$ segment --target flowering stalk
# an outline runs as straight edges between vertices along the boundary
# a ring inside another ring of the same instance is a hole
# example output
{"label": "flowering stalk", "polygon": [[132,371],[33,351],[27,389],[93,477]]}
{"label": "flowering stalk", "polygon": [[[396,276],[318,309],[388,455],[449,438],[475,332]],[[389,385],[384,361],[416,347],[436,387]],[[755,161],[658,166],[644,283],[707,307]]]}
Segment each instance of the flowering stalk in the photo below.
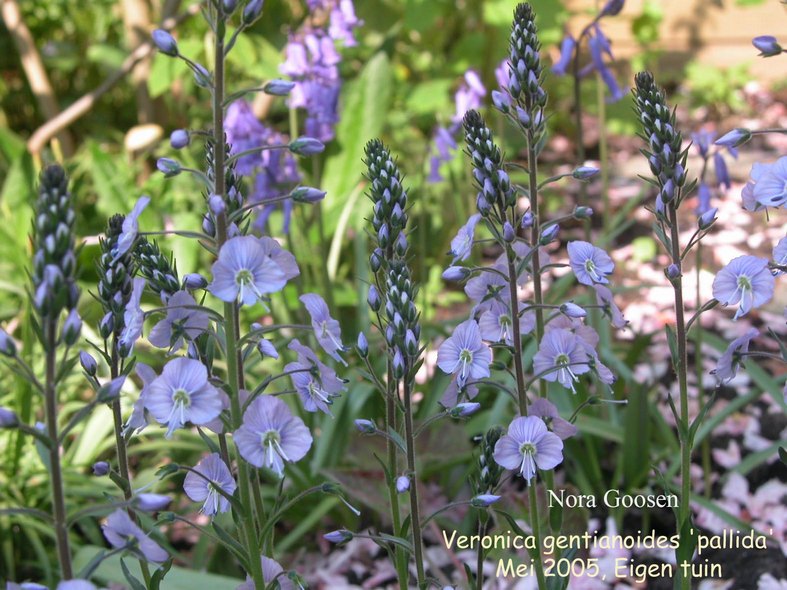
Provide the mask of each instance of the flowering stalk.
{"label": "flowering stalk", "polygon": [[[225,170],[226,147],[224,125],[224,110],[225,76],[224,72],[225,54],[225,31],[226,19],[222,2],[215,4],[214,62],[212,102],[213,128],[212,146],[213,166],[213,193],[225,202],[227,197]],[[225,348],[227,367],[227,380],[230,390],[230,412],[232,429],[236,430],[241,426],[243,417],[239,395],[244,386],[242,351],[237,345],[240,337],[239,309],[236,301],[224,303]],[[261,564],[257,557],[260,553],[253,522],[249,519],[244,519],[243,527],[245,534],[245,548],[247,552],[251,576],[257,589],[265,586]],[[238,455],[238,473],[241,505],[250,510],[252,493],[251,488],[252,483],[247,463]],[[223,207],[216,217],[216,236],[218,250],[228,241],[227,209]]]}
{"label": "flowering stalk", "polygon": [[[676,128],[675,114],[666,103],[664,92],[655,83],[653,76],[648,72],[641,72],[635,77],[636,85],[635,98],[644,136],[648,142],[648,149],[643,152],[648,158],[655,180],[651,182],[659,188],[655,212],[660,230],[657,234],[673,260],[666,273],[673,287],[676,322],[675,345],[673,365],[678,377],[680,413],[677,417],[681,457],[681,488],[677,527],[680,537],[680,546],[677,551],[678,561],[690,562],[694,546],[691,538],[690,484],[691,448],[693,438],[690,434],[687,375],[688,369],[687,346],[687,331],[682,281],[682,257],[677,211],[680,204],[686,179],[685,164],[689,149],[682,150],[682,135]],[[691,587],[691,571],[680,567],[676,581],[676,587],[687,590]]]}
{"label": "flowering stalk", "polygon": [[[61,464],[58,427],[57,364],[57,348],[61,343],[68,347],[74,344],[79,336],[81,321],[75,311],[79,293],[74,280],[76,261],[73,250],[74,246],[73,226],[75,217],[67,186],[68,180],[63,169],[58,166],[52,166],[41,172],[39,194],[34,229],[36,250],[32,273],[34,293],[34,303],[40,322],[42,343],[45,353],[45,367],[44,394],[46,428],[48,443],[53,511],[53,525],[58,557],[62,578],[66,580],[73,578],[72,566],[67,527],[65,497]],[[59,319],[64,309],[70,314],[58,333]]]}
{"label": "flowering stalk", "polygon": [[[377,246],[371,256],[370,263],[375,276],[375,285],[370,288],[369,305],[377,316],[379,330],[387,344],[386,380],[381,389],[386,401],[386,434],[397,431],[397,401],[401,387],[404,404],[403,418],[405,433],[407,473],[405,477],[410,498],[410,524],[413,541],[413,554],[416,564],[418,588],[425,587],[417,472],[415,460],[415,433],[413,421],[412,390],[416,367],[421,351],[418,343],[420,328],[415,302],[416,292],[406,260],[408,248],[406,233],[407,213],[407,195],[401,183],[401,174],[388,149],[378,140],[371,140],[366,147],[367,176],[371,183],[370,197],[374,204],[373,224]],[[388,484],[395,536],[401,533],[396,481],[398,473],[397,447],[392,437],[387,437]],[[406,565],[397,558],[397,568],[401,588],[407,587]],[[359,351],[364,358],[369,354],[365,342],[359,345]]]}

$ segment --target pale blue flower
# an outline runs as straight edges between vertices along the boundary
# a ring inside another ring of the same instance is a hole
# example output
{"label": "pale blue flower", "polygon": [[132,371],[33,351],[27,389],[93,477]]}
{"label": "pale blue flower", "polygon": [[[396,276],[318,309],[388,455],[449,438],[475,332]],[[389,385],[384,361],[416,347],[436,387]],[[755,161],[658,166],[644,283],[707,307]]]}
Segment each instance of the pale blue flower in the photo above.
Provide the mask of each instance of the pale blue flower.
{"label": "pale blue flower", "polygon": [[456,264],[457,262],[466,260],[470,255],[473,244],[475,227],[481,218],[481,214],[474,214],[468,220],[466,224],[461,227],[451,242],[451,249],[449,253],[454,257],[452,264]]}
{"label": "pale blue flower", "polygon": [[242,458],[254,466],[269,468],[282,477],[285,462],[296,462],[304,457],[312,445],[312,437],[308,429],[300,418],[294,416],[285,402],[272,395],[260,395],[251,402],[244,413],[241,427],[232,435]]}
{"label": "pale blue flower", "polygon": [[770,301],[774,292],[775,280],[768,267],[768,260],[747,255],[735,258],[716,275],[712,286],[714,298],[724,305],[740,304],[733,319],[737,319],[748,313],[752,309],[760,306]]}
{"label": "pale blue flower", "polygon": [[507,434],[501,437],[496,443],[493,456],[496,462],[505,469],[518,470],[519,474],[529,483],[536,474],[537,469],[546,470],[552,469],[563,461],[563,442],[556,434],[549,432],[543,420],[534,416],[516,417],[509,426]]}
{"label": "pale blue flower", "polygon": [[111,263],[114,264],[122,256],[132,248],[136,240],[139,229],[138,218],[150,202],[150,197],[143,196],[139,198],[130,214],[124,217],[121,234],[119,235],[116,243],[110,252],[113,257]]}
{"label": "pale blue flower", "polygon": [[185,291],[176,291],[167,302],[167,316],[156,324],[150,332],[148,338],[151,344],[159,348],[169,348],[170,353],[180,350],[184,342],[184,338],[190,341],[194,340],[208,328],[209,321],[207,313],[196,308],[197,304],[193,297]]}
{"label": "pale blue flower", "polygon": [[582,284],[592,286],[597,283],[606,284],[610,281],[605,277],[614,271],[615,266],[613,261],[605,251],[585,241],[571,241],[567,247],[570,265],[578,281]]}
{"label": "pale blue flower", "polygon": [[133,280],[131,294],[123,316],[124,322],[124,326],[119,337],[118,344],[119,353],[124,357],[128,357],[133,350],[135,344],[142,334],[144,322],[144,313],[141,308],[141,299],[146,283],[145,279],[138,277]]}
{"label": "pale blue flower", "polygon": [[168,362],[159,376],[146,388],[144,406],[158,422],[169,426],[165,437],[170,438],[175,430],[190,422],[197,425],[203,425],[216,418],[222,410],[222,403],[218,390],[209,383],[207,370],[203,364],[196,360],[185,358],[177,358]]}
{"label": "pale blue flower", "polygon": [[345,388],[344,383],[331,368],[320,362],[315,353],[295,339],[288,345],[289,349],[297,353],[297,361],[287,364],[284,368],[285,372],[289,373],[294,387],[298,393],[306,410],[310,412],[322,411],[328,415],[332,415],[329,407],[333,402],[333,398],[337,397]]}
{"label": "pale blue flower", "polygon": [[[192,501],[204,503],[200,511],[209,516],[228,511],[230,506],[228,499],[217,490],[221,490],[231,497],[238,486],[228,468],[218,453],[213,453],[203,458],[193,469],[198,473],[188,472],[183,483],[183,487],[186,494]],[[201,477],[197,473],[201,474],[205,477]]]}
{"label": "pale blue flower", "polygon": [[547,381],[555,381],[575,393],[574,383],[578,380],[577,376],[590,371],[589,356],[577,337],[569,330],[558,328],[547,332],[543,337],[533,361],[534,372]]}
{"label": "pale blue flower", "polygon": [[754,328],[750,328],[741,336],[733,340],[718,360],[716,369],[712,371],[719,383],[723,384],[728,382],[736,376],[739,365],[744,355],[748,352],[749,348],[750,342],[759,335],[759,331]]}
{"label": "pale blue flower", "polygon": [[341,340],[341,330],[339,322],[331,317],[327,304],[322,297],[314,293],[307,293],[298,298],[304,304],[311,318],[315,336],[322,347],[331,357],[340,362],[346,366],[348,364],[339,356],[338,352],[346,350]]}
{"label": "pale blue flower", "polygon": [[445,372],[450,374],[457,373],[457,380],[460,385],[464,385],[468,379],[481,379],[490,376],[489,365],[492,359],[491,351],[487,345],[483,343],[479,326],[474,320],[470,319],[458,325],[451,336],[442,343],[438,351],[437,365]]}
{"label": "pale blue flower", "polygon": [[231,239],[222,246],[217,260],[212,267],[213,281],[207,288],[213,295],[226,302],[238,301],[245,305],[253,305],[267,294],[279,291],[284,287],[287,281],[284,271],[265,251],[259,240],[252,236],[240,236]]}
{"label": "pale blue flower", "polygon": [[123,509],[118,509],[108,516],[106,523],[102,527],[103,534],[109,543],[116,548],[127,548],[138,549],[146,560],[155,563],[165,562],[169,557],[166,551],[144,533],[131,519],[127,511]]}

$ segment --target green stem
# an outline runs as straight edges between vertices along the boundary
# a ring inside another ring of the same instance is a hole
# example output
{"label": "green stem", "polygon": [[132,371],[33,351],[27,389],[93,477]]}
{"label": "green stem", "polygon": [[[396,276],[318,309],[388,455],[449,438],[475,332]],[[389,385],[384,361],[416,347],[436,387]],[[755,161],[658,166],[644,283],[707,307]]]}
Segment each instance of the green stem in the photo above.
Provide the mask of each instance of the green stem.
{"label": "green stem", "polygon": [[[702,351],[703,330],[699,320],[695,330],[695,365],[699,396],[701,404],[708,403],[709,399],[703,386],[703,378]],[[701,450],[704,479],[704,494],[706,498],[710,498],[711,492],[711,455],[710,438],[705,438],[701,444]],[[695,254],[696,292],[696,307],[698,310],[702,307],[701,294],[702,244],[698,242]]]}
{"label": "green stem", "polygon": [[[517,395],[519,410],[521,416],[527,416],[528,403],[525,385],[525,381],[522,357],[522,350],[520,328],[518,299],[517,294],[517,275],[515,265],[515,255],[512,249],[507,246],[508,266],[508,271],[509,275],[508,279],[511,310],[513,340],[514,350],[514,361],[516,377]],[[537,254],[532,258],[537,258]]]}
{"label": "green stem", "polygon": [[531,526],[536,542],[536,551],[534,567],[536,573],[539,590],[545,590],[547,587],[542,561],[542,548],[540,522],[538,515],[537,496],[535,484],[528,484],[528,490],[530,509]]}
{"label": "green stem", "polygon": [[405,431],[407,446],[407,461],[408,471],[411,478],[410,493],[411,525],[413,540],[414,558],[416,563],[417,581],[419,590],[425,590],[426,586],[423,557],[421,525],[420,520],[418,494],[418,480],[415,462],[412,407],[412,398],[409,379],[407,375],[403,381],[404,391],[404,407]]}
{"label": "green stem", "polygon": [[[226,149],[224,127],[224,115],[223,106],[225,85],[224,56],[224,40],[225,26],[221,3],[218,3],[216,30],[214,41],[215,66],[214,71],[215,84],[212,109],[213,119],[214,193],[224,199],[226,194],[225,175]],[[239,395],[243,382],[241,350],[237,345],[239,337],[239,313],[235,302],[226,302],[224,306],[224,322],[226,345],[227,378],[230,389],[231,419],[233,431],[241,426],[242,418]],[[242,527],[245,534],[250,573],[256,588],[264,588],[265,584],[262,572],[260,556],[253,519],[244,519]],[[240,497],[241,504],[251,513],[251,483],[248,464],[241,458],[236,446]],[[219,249],[227,240],[227,218],[224,212],[217,216],[217,235]]]}
{"label": "green stem", "polygon": [[[476,581],[476,590],[483,590],[484,574],[483,576],[484,554],[484,550],[481,543],[479,542],[477,550]],[[479,524],[478,528],[479,539],[483,539],[486,533],[489,516],[487,512],[483,511],[482,515],[479,518]]]}
{"label": "green stem", "polygon": [[57,320],[52,318],[44,318],[44,335],[46,351],[45,402],[45,416],[48,435],[51,443],[49,447],[49,454],[53,511],[53,525],[57,547],[58,559],[63,580],[73,579],[73,574],[67,527],[65,499],[60,457],[60,447],[58,443],[56,375],[56,341]]}
{"label": "green stem", "polygon": [[[396,479],[398,472],[398,460],[396,444],[391,437],[386,436],[387,461],[390,474],[388,485],[388,490],[391,509],[393,532],[394,537],[401,534],[401,519],[398,494],[396,487]],[[395,387],[389,386],[386,392],[386,413],[385,417],[386,435],[391,431],[396,431],[396,406],[394,396],[396,392]],[[401,590],[407,590],[408,575],[406,559],[401,548],[394,548],[397,573]],[[395,384],[396,382],[393,378],[390,359],[388,359],[388,384]],[[416,485],[413,480],[412,485]]]}
{"label": "green stem", "polygon": [[[688,440],[689,424],[688,392],[687,377],[687,343],[682,279],[680,275],[672,281],[674,291],[678,356],[674,363],[678,374],[680,401],[680,417],[683,433],[680,437],[681,463],[681,485],[680,504],[678,516],[678,532],[682,533],[684,525],[690,518],[690,482],[691,448]],[[681,269],[681,259],[679,239],[679,231],[676,207],[669,205],[672,257],[674,263]],[[684,575],[680,574],[680,587],[684,590],[691,590],[691,573],[690,568]],[[681,545],[687,540],[681,538]],[[678,194],[674,202],[679,202]]]}

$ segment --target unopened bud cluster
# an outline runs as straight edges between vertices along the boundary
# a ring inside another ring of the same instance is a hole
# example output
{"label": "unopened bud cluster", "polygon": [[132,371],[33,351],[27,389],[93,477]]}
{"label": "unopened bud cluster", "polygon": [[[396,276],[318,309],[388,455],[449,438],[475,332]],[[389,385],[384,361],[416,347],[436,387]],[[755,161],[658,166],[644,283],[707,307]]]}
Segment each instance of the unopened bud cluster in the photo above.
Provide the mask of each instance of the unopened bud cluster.
{"label": "unopened bud cluster", "polygon": [[501,222],[506,219],[504,208],[515,206],[516,196],[512,189],[509,177],[503,168],[503,159],[501,151],[495,143],[492,133],[479,113],[474,110],[470,110],[464,116],[463,123],[467,148],[473,165],[473,175],[478,192],[477,197],[477,207],[482,216],[487,217],[491,215],[499,217]]}
{"label": "unopened bud cluster", "polygon": [[180,289],[177,271],[174,267],[172,260],[162,253],[157,243],[149,241],[142,236],[138,241],[135,251],[135,257],[140,273],[147,281],[147,285],[161,297],[165,303],[172,295]]}
{"label": "unopened bud cluster", "polygon": [[533,9],[528,3],[521,3],[516,6],[509,42],[509,64],[510,76],[508,90],[512,98],[518,103],[517,116],[522,126],[533,134],[534,138],[539,138],[545,129],[543,110],[547,102],[547,95],[542,86],[542,67],[540,59],[540,42],[538,38]]}
{"label": "unopened bud cluster", "polygon": [[499,426],[494,426],[483,435],[480,446],[480,453],[478,459],[478,478],[476,484],[476,494],[482,494],[491,492],[496,489],[500,482],[503,470],[494,459],[494,449],[497,442],[504,433],[504,429]]}
{"label": "unopened bud cluster", "polygon": [[97,265],[97,269],[99,277],[98,288],[98,297],[104,309],[105,313],[99,324],[99,332],[102,338],[106,340],[113,336],[117,339],[124,326],[124,312],[129,302],[132,289],[132,280],[137,268],[131,251],[118,255],[112,253],[117,251],[117,244],[122,231],[122,227],[125,217],[121,215],[115,215],[109,218],[105,236],[100,243],[102,253]]}
{"label": "unopened bud cluster", "polygon": [[[211,204],[203,218],[203,231],[210,236],[215,236],[216,228],[216,215],[223,211],[229,216],[241,209],[244,204],[240,178],[235,174],[235,162],[224,162],[225,174],[225,194],[218,197],[223,201],[221,211],[213,211],[218,208]],[[208,179],[215,183],[214,166],[214,142],[209,139],[206,143],[206,166]],[[204,194],[206,201],[210,202],[212,195]],[[226,145],[225,153],[230,154],[231,146]],[[242,220],[236,220],[237,226],[241,226]]]}
{"label": "unopened bud cluster", "polygon": [[373,311],[380,312],[380,317],[384,324],[385,339],[392,356],[392,367],[395,378],[400,379],[412,368],[420,352],[419,340],[420,336],[419,315],[415,305],[417,289],[412,279],[406,258],[408,247],[406,233],[407,213],[407,195],[401,183],[401,174],[389,151],[380,140],[372,140],[366,146],[367,179],[371,182],[369,195],[373,203],[373,215],[372,222],[376,235],[377,246],[371,256],[370,263],[373,271],[377,276],[377,285],[385,292],[381,295],[374,285],[369,291],[368,302]]}
{"label": "unopened bud cluster", "polygon": [[35,250],[32,273],[34,292],[34,305],[42,318],[56,318],[63,309],[70,311],[75,309],[79,295],[75,280],[76,262],[74,251],[74,238],[73,229],[75,218],[71,196],[67,188],[68,178],[61,166],[53,165],[43,170],[40,176],[39,195],[36,208],[34,223],[34,236]]}
{"label": "unopened bud cluster", "polygon": [[676,208],[679,204],[676,199],[680,194],[680,190],[686,182],[686,161],[688,154],[688,147],[682,151],[682,136],[676,127],[675,114],[666,103],[664,91],[656,85],[653,76],[650,72],[640,72],[635,76],[636,88],[635,95],[637,112],[642,126],[644,136],[648,142],[648,149],[644,151],[652,172],[658,183],[660,192],[657,201],[657,212],[663,210],[664,204]]}

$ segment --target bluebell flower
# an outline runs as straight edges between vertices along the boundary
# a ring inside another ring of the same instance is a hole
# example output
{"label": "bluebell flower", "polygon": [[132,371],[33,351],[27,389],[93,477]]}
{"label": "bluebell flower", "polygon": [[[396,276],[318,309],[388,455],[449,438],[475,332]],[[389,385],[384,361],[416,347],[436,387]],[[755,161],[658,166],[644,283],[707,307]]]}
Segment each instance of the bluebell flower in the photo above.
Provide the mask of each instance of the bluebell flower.
{"label": "bluebell flower", "polygon": [[722,155],[717,151],[714,155],[714,167],[717,181],[720,187],[725,187],[728,191],[731,187],[731,179],[730,179],[726,163]]}
{"label": "bluebell flower", "polygon": [[207,370],[203,364],[196,360],[185,358],[176,358],[166,364],[161,374],[146,388],[144,406],[159,423],[168,425],[166,437],[170,438],[176,429],[181,428],[189,422],[198,425],[202,425],[216,418],[222,410],[222,403],[218,391],[209,383]]}
{"label": "bluebell flower", "polygon": [[307,293],[298,298],[305,306],[311,318],[315,336],[322,347],[331,357],[345,365],[348,364],[339,356],[338,352],[346,350],[341,340],[341,329],[338,321],[332,318],[327,305],[321,296],[313,293]]}
{"label": "bluebell flower", "polygon": [[272,395],[260,395],[251,402],[244,413],[241,427],[233,433],[233,438],[240,454],[247,462],[256,467],[265,467],[275,472],[280,478],[283,474],[285,462],[296,462],[303,458],[311,447],[313,439],[308,429],[300,418],[294,416],[286,403]]}
{"label": "bluebell flower", "polygon": [[610,59],[614,59],[609,41],[598,26],[596,25],[588,40],[593,67],[599,74],[610,92],[609,102],[616,102],[626,96],[626,92],[619,85],[614,75],[604,62],[604,55],[607,55]]}
{"label": "bluebell flower", "polygon": [[747,353],[749,349],[750,342],[759,335],[759,331],[754,328],[750,328],[741,336],[733,340],[719,359],[717,363],[717,367],[712,371],[720,385],[729,382],[736,376],[738,368],[743,357]]}
{"label": "bluebell flower", "polygon": [[442,343],[438,351],[437,365],[446,373],[451,374],[457,373],[458,385],[464,385],[468,379],[478,380],[490,376],[489,365],[492,359],[491,351],[487,345],[483,343],[479,327],[475,320],[470,319],[458,325],[454,330],[453,334]]}
{"label": "bluebell flower", "polygon": [[725,306],[739,304],[739,307],[734,316],[735,321],[753,309],[770,301],[774,292],[775,280],[768,267],[768,260],[748,255],[736,257],[716,275],[712,286],[714,298]]}
{"label": "bluebell flower", "polygon": [[[217,490],[221,490],[230,496],[234,495],[237,485],[230,471],[218,453],[213,453],[203,458],[193,469],[198,473],[188,472],[183,483],[183,487],[186,494],[192,501],[204,503],[200,511],[204,514],[211,516],[228,511],[230,506],[228,499]],[[197,473],[201,474],[205,477],[201,477]]]}
{"label": "bluebell flower", "polygon": [[279,70],[297,82],[290,94],[289,102],[290,108],[304,108],[307,112],[305,124],[306,134],[319,140],[324,143],[333,139],[335,134],[334,128],[339,119],[338,110],[338,100],[341,84],[337,65],[341,60],[332,40],[323,30],[312,28],[291,36],[285,49],[285,61]]}
{"label": "bluebell flower", "polygon": [[154,563],[164,563],[169,557],[166,551],[154,541],[147,536],[131,519],[127,511],[123,509],[118,509],[109,515],[102,529],[105,539],[115,548],[127,548],[138,549],[147,561]]}
{"label": "bluebell flower", "polygon": [[298,393],[305,409],[310,412],[322,411],[328,415],[332,415],[329,407],[333,402],[333,398],[337,397],[345,388],[344,382],[336,375],[335,371],[321,362],[313,351],[295,339],[287,347],[297,353],[297,360],[286,365],[283,370],[289,374],[294,387]]}
{"label": "bluebell flower", "polygon": [[571,241],[567,247],[570,265],[578,281],[582,284],[589,286],[599,283],[608,284],[607,276],[613,272],[615,267],[614,262],[604,250],[584,241]]}
{"label": "bluebell flower", "polygon": [[507,434],[499,438],[494,449],[494,459],[502,468],[516,470],[529,483],[536,474],[537,469],[546,470],[552,469],[563,461],[563,442],[556,434],[549,432],[543,420],[534,416],[516,417],[508,427]]}
{"label": "bluebell flower", "polygon": [[577,337],[569,330],[558,328],[545,333],[540,343],[538,351],[534,357],[533,362],[534,372],[547,381],[558,382],[564,387],[575,393],[575,388],[574,384],[577,380],[577,376],[590,371],[589,356]]}
{"label": "bluebell flower", "polygon": [[167,303],[167,312],[166,317],[157,323],[150,332],[148,338],[151,344],[159,348],[168,348],[170,353],[177,352],[184,345],[184,338],[191,342],[208,329],[209,319],[207,313],[196,308],[197,304],[193,297],[185,291],[178,291],[171,296]]}
{"label": "bluebell flower", "polygon": [[213,281],[207,288],[213,295],[226,302],[238,301],[244,305],[253,305],[267,294],[279,291],[284,287],[287,281],[284,271],[265,251],[259,240],[252,236],[240,236],[228,240],[220,249],[218,259],[212,266]]}
{"label": "bluebell flower", "polygon": [[[227,109],[225,120],[225,129],[227,140],[231,147],[230,154],[236,154],[266,145],[265,141],[270,133],[268,129],[254,116],[249,102],[241,99],[231,103]],[[257,168],[263,165],[262,152],[241,156],[236,163],[236,169],[239,174],[246,176],[251,176]]]}
{"label": "bluebell flower", "polygon": [[573,59],[576,46],[576,40],[570,35],[566,35],[563,39],[561,43],[560,57],[553,65],[551,69],[552,73],[559,76],[565,75],[568,71]]}
{"label": "bluebell flower", "polygon": [[352,0],[333,0],[330,12],[330,23],[328,31],[331,38],[337,41],[342,41],[346,47],[350,47],[358,45],[354,35],[354,29],[362,25],[364,22],[357,18]]}
{"label": "bluebell flower", "polygon": [[710,209],[711,197],[711,188],[704,182],[700,182],[698,189],[698,203],[695,212],[699,217],[704,214]]}

